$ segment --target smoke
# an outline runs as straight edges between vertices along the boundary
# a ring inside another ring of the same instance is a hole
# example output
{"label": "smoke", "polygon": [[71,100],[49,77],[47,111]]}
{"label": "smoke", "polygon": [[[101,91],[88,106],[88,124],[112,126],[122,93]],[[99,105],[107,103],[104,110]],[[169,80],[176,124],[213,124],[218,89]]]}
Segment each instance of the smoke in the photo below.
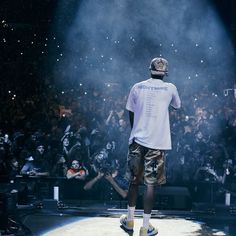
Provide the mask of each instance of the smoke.
{"label": "smoke", "polygon": [[[190,1],[186,0],[180,0],[177,2],[173,0],[150,0],[146,1],[140,0],[133,1],[121,0],[117,1],[113,0],[86,0],[79,3],[78,9],[73,22],[68,30],[61,29],[62,32],[68,32],[65,39],[66,42],[64,50],[65,59],[55,67],[55,74],[57,78],[84,81],[88,81],[92,83],[117,82],[125,85],[149,78],[149,73],[148,68],[150,61],[153,57],[162,56],[168,59],[170,67],[169,70],[169,80],[181,85],[186,80],[196,80],[198,85],[208,82],[213,82],[226,76],[226,70],[229,75],[234,74],[233,63],[233,48],[228,35],[216,12],[214,7],[207,0],[201,1],[194,0]],[[64,11],[69,14],[70,10],[68,8]]]}
{"label": "smoke", "polygon": [[[193,116],[198,107],[210,111],[208,115],[212,115],[212,109],[218,109],[222,104],[217,93],[221,91],[223,97],[223,89],[233,85],[235,70],[235,60],[234,49],[229,36],[211,1],[205,0],[177,0],[117,0],[85,0],[76,5],[77,12],[73,9],[73,20],[68,21],[70,15],[72,11],[66,4],[62,4],[64,11],[63,15],[67,21],[72,23],[66,27],[65,23],[58,27],[61,35],[65,35],[64,58],[58,62],[55,68],[55,77],[60,81],[86,82],[96,86],[110,82],[115,82],[120,84],[128,94],[127,89],[135,83],[149,78],[149,64],[152,58],[161,56],[169,60],[169,77],[165,79],[177,85],[182,99],[183,109],[186,117]],[[201,132],[207,137],[216,136],[222,131],[217,119],[207,122],[208,129],[202,128]],[[195,97],[195,93],[200,94],[206,87],[212,92],[212,96],[208,94],[203,96]],[[197,129],[198,125],[193,125],[191,120],[189,127],[193,130]],[[181,138],[174,137],[174,141]],[[184,142],[179,146],[186,146]],[[195,135],[193,131],[190,135]]]}

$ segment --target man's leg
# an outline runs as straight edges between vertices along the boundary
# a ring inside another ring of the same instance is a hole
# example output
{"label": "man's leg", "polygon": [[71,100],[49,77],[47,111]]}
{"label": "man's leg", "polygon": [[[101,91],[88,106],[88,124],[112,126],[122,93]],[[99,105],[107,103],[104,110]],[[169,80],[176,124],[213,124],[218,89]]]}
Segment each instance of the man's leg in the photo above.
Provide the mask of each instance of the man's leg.
{"label": "man's leg", "polygon": [[146,187],[144,195],[144,208],[143,221],[143,225],[140,230],[140,234],[141,236],[145,235],[156,235],[159,231],[149,223],[150,217],[151,219],[151,214],[153,207],[155,199],[155,186],[160,183],[164,176],[163,177],[164,159],[163,152],[159,150],[149,149],[145,156],[144,167],[144,179]]}
{"label": "man's leg", "polygon": [[130,145],[129,150],[128,161],[128,165],[130,173],[130,182],[128,194],[128,220],[133,220],[134,216],[134,212],[136,205],[138,194],[140,180],[142,179],[143,173],[142,148],[141,146],[136,143],[134,143]]}
{"label": "man's leg", "polygon": [[147,214],[151,214],[152,209],[153,207],[155,195],[155,186],[153,185],[147,185],[146,188],[146,190],[144,194],[144,213]]}
{"label": "man's leg", "polygon": [[144,206],[143,223],[143,227],[147,229],[148,229],[149,225],[149,221],[151,217],[151,212],[153,207],[155,195],[155,186],[153,185],[147,185],[146,188],[144,195]]}
{"label": "man's leg", "polygon": [[138,195],[138,186],[139,188],[138,184],[130,184],[128,194],[128,204],[131,208],[132,207],[136,206],[136,203]]}
{"label": "man's leg", "polygon": [[125,229],[129,230],[133,230],[134,224],[134,216],[136,205],[137,198],[138,194],[138,184],[131,183],[129,187],[128,196],[128,202],[127,211],[127,215],[122,215],[120,219],[120,223],[122,224]]}
{"label": "man's leg", "polygon": [[128,196],[128,206],[127,211],[128,209],[127,219],[129,220],[133,220],[134,218],[134,214],[137,200],[139,187],[138,183],[131,183],[129,187]]}
{"label": "man's leg", "polygon": [[136,143],[134,143],[129,146],[128,161],[127,159],[128,165],[127,175],[130,180],[130,182],[128,194],[128,199],[127,216],[125,215],[121,216],[120,223],[127,229],[133,229],[134,221],[134,215],[138,194],[139,184],[141,177],[142,179],[143,171],[142,151],[142,147]]}

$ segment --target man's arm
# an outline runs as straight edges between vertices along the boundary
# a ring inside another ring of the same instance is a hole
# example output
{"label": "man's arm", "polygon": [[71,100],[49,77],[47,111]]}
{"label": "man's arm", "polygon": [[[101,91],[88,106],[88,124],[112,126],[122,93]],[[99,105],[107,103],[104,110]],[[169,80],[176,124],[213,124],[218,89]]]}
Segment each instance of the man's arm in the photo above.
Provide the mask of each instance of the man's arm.
{"label": "man's arm", "polygon": [[179,109],[181,106],[181,102],[177,89],[174,85],[172,85],[173,87],[173,92],[172,99],[170,105],[175,109]]}
{"label": "man's arm", "polygon": [[79,176],[80,173],[78,173],[80,172],[72,173],[69,169],[66,174],[67,179],[71,179],[77,177],[75,176]]}
{"label": "man's arm", "polygon": [[109,174],[104,177],[110,182],[113,187],[122,197],[122,198],[126,198],[128,193],[128,191],[121,188],[116,182],[113,177]]}
{"label": "man's arm", "polygon": [[136,98],[135,85],[134,85],[131,90],[129,94],[128,99],[126,105],[126,109],[129,113],[129,117],[131,129],[133,128],[134,118],[134,114],[136,103]]}
{"label": "man's arm", "polygon": [[36,174],[34,175],[39,176],[49,176],[51,174],[47,171],[43,172],[36,172]]}
{"label": "man's arm", "polygon": [[84,190],[86,191],[92,189],[92,188],[96,182],[102,178],[104,174],[99,172],[97,176],[89,181],[84,185]]}
{"label": "man's arm", "polygon": [[114,112],[115,111],[111,110],[108,117],[105,122],[106,125],[109,125],[111,119],[114,113]]}
{"label": "man's arm", "polygon": [[129,117],[131,129],[133,128],[134,118],[134,112],[130,111],[129,112]]}

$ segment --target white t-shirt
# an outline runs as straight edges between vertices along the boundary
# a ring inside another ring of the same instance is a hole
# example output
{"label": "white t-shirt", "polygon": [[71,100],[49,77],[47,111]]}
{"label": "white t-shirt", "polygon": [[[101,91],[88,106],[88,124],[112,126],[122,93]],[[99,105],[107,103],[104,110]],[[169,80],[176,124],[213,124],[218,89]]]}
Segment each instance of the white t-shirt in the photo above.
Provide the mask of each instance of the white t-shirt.
{"label": "white t-shirt", "polygon": [[154,149],[167,150],[171,150],[171,139],[169,117],[169,105],[170,105],[177,109],[181,107],[181,102],[176,87],[171,83],[167,83],[159,79],[152,79],[152,78],[135,84],[132,88],[129,95],[126,106],[126,109],[134,113],[134,121],[129,140],[129,144],[134,141],[146,147]]}

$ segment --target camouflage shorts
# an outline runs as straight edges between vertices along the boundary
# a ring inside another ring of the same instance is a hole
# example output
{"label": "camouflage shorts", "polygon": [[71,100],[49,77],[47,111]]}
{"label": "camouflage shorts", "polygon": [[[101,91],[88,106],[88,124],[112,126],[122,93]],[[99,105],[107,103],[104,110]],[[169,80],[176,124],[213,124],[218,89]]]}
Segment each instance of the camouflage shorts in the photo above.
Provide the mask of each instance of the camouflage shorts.
{"label": "camouflage shorts", "polygon": [[149,185],[159,185],[164,184],[166,183],[165,166],[165,157],[164,152],[163,150],[153,149],[148,148],[134,142],[129,146],[129,149],[127,161],[128,166],[126,176],[130,179],[130,183],[133,184],[138,184],[143,178],[144,180],[144,184]]}

